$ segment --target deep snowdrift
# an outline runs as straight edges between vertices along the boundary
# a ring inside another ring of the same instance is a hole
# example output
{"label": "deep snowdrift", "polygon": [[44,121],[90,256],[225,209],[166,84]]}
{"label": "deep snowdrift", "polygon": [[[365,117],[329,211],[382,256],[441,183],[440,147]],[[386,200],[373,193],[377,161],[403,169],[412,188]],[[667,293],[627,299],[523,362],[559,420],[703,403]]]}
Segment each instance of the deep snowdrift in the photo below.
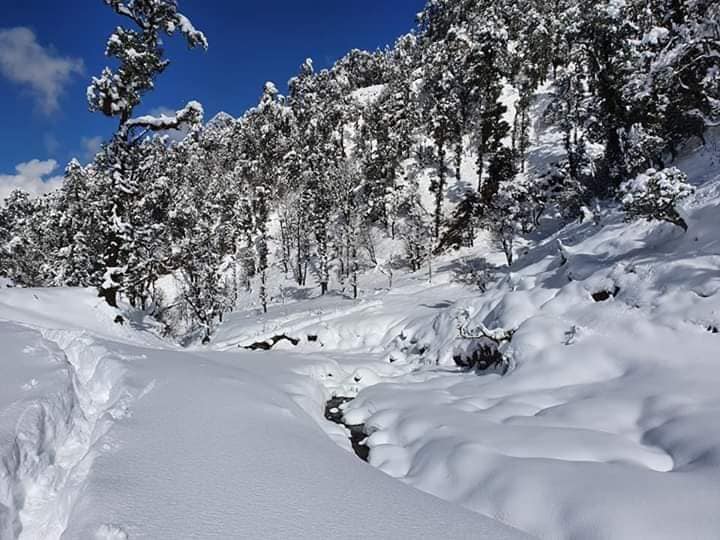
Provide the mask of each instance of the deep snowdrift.
{"label": "deep snowdrift", "polygon": [[[229,316],[211,347],[184,351],[157,338],[142,320],[117,326],[115,315],[88,290],[0,290],[0,338],[3,344],[0,385],[0,537],[67,538],[289,537],[514,538],[522,535],[501,522],[543,538],[717,538],[720,528],[720,363],[720,242],[720,180],[706,152],[682,164],[699,188],[683,209],[689,233],[663,223],[625,223],[617,208],[606,207],[595,221],[572,224],[555,233],[529,239],[512,272],[500,268],[485,294],[453,282],[458,270],[457,254],[437,261],[432,285],[423,274],[398,276],[392,291],[383,290],[383,276],[363,275],[364,297],[355,302],[338,295],[275,306],[267,317],[251,310]],[[512,331],[512,340],[499,346],[509,372],[478,375],[456,369],[453,357],[471,352],[474,341],[458,337],[458,320],[468,328]],[[332,395],[356,397],[344,407],[345,422],[367,426],[371,468],[353,456],[344,429],[323,419],[324,404]],[[283,333],[299,341],[297,347],[283,340],[274,352],[247,352],[242,347]],[[461,254],[466,260],[487,255],[487,245]]]}
{"label": "deep snowdrift", "polygon": [[113,312],[96,303],[90,291],[1,290],[0,317],[18,322],[0,322],[3,345],[0,432],[3,468],[0,477],[0,538],[45,538],[313,538],[334,536],[392,538],[523,538],[522,534],[490,519],[439,500],[397,482],[361,462],[331,440],[343,441],[342,429],[322,419],[322,407],[329,394],[319,382],[299,373],[325,360],[280,354],[265,356],[184,351],[159,342],[147,333],[112,324]]}

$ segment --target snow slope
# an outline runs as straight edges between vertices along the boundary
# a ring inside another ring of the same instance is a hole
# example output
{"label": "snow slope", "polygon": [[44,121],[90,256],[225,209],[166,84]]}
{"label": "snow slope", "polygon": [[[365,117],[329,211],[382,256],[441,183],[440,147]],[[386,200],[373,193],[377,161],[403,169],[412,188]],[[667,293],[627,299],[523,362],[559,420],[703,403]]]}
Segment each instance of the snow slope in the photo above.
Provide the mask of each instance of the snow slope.
{"label": "snow slope", "polygon": [[[397,275],[393,289],[386,290],[384,275],[363,274],[357,302],[337,294],[273,305],[267,317],[252,309],[229,315],[210,347],[185,350],[157,338],[147,320],[114,325],[116,314],[88,290],[0,289],[0,538],[225,538],[229,537],[522,538],[524,534],[551,539],[719,538],[720,534],[720,300],[720,178],[714,153],[705,149],[681,162],[698,189],[682,210],[690,228],[686,234],[669,224],[624,221],[619,209],[608,204],[590,221],[558,228],[554,222],[524,241],[513,270],[497,266],[484,294],[456,281],[466,259],[502,260],[487,244],[435,260],[432,284],[424,273]],[[472,333],[476,326],[513,333],[500,347],[509,371],[478,374],[456,368],[454,356],[471,353],[477,342],[459,337],[458,320]],[[342,407],[346,423],[366,425],[370,467],[353,456],[345,429],[323,419],[324,404],[332,395],[356,398]],[[299,340],[296,347],[284,340],[271,352],[249,352],[242,347],[283,334]]]}
{"label": "snow slope", "polygon": [[[717,393],[720,377],[718,330],[720,326],[720,252],[718,248],[720,176],[710,167],[698,167],[702,154],[685,165],[705,172],[695,176],[699,192],[684,208],[690,225],[688,235],[665,223],[624,223],[616,210],[608,209],[598,224],[574,224],[539,243],[498,284],[481,297],[458,302],[447,310],[470,313],[469,325],[516,330],[512,342],[502,347],[513,368],[509,375],[456,379],[440,376],[409,385],[401,379],[366,389],[344,410],[347,423],[370,426],[371,464],[418,488],[492,516],[544,538],[717,538],[720,533],[720,398]],[[420,321],[403,331],[424,352],[416,361],[431,359],[448,364],[457,336],[451,314]],[[591,295],[605,290],[615,295],[597,303]]]}
{"label": "snow slope", "polygon": [[[347,424],[366,424],[371,464],[409,485],[510,524],[542,538],[717,538],[720,533],[720,398],[716,392],[720,381],[720,251],[716,233],[720,228],[720,179],[713,152],[703,149],[679,165],[691,174],[698,191],[682,208],[690,227],[687,234],[667,223],[625,223],[619,209],[609,204],[591,222],[570,224],[554,234],[527,239],[527,250],[510,272],[498,268],[496,281],[483,295],[448,282],[453,265],[439,263],[434,285],[422,284],[423,275],[409,276],[388,294],[378,292],[354,304],[341,298],[326,298],[282,308],[267,317],[239,313],[221,329],[217,347],[227,349],[283,332],[301,340],[295,349],[328,359],[307,372],[333,394],[358,397],[343,408]],[[514,330],[513,339],[500,347],[512,368],[506,376],[457,373],[452,357],[469,344],[458,336],[457,321],[464,314],[469,328]],[[317,334],[316,343],[305,339]]]}
{"label": "snow slope", "polygon": [[395,481],[357,459],[332,441],[344,438],[339,428],[321,418],[327,393],[323,385],[300,373],[320,360],[277,353],[261,359],[258,355],[184,351],[170,345],[162,345],[148,333],[111,323],[113,312],[96,303],[89,290],[3,290],[0,294],[0,317],[14,322],[0,322],[4,345],[0,431],[3,458],[0,479],[0,538],[44,538],[313,538],[334,536],[392,538],[523,538],[523,534],[488,518],[434,498]]}

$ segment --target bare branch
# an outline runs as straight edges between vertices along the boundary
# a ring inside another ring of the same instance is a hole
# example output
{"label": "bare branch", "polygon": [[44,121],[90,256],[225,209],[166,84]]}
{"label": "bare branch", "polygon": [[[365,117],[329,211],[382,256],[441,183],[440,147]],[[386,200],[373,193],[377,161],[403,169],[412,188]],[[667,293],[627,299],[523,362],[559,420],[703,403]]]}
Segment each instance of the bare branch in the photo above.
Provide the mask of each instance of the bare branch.
{"label": "bare branch", "polygon": [[507,329],[499,328],[490,330],[483,324],[479,322],[478,326],[472,329],[467,329],[464,322],[467,320],[468,316],[467,312],[463,312],[464,317],[457,316],[457,326],[459,334],[462,339],[480,339],[485,338],[499,345],[504,342],[510,342],[517,330],[515,329]]}

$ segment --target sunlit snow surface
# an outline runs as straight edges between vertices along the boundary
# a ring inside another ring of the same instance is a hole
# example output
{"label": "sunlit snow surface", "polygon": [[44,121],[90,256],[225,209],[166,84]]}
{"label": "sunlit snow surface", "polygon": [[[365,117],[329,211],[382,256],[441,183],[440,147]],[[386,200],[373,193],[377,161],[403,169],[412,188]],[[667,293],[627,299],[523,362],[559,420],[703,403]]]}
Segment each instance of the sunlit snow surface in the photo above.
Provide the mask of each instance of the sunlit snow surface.
{"label": "sunlit snow surface", "polygon": [[[681,163],[698,189],[683,209],[689,233],[667,224],[625,222],[616,208],[604,207],[596,222],[578,223],[525,240],[512,273],[500,267],[486,294],[452,282],[461,258],[487,257],[497,265],[503,260],[482,240],[477,248],[436,260],[432,285],[423,274],[398,274],[389,293],[381,273],[361,276],[362,299],[354,301],[337,294],[271,306],[268,317],[251,310],[230,314],[209,347],[184,350],[157,338],[151,324],[112,324],[115,314],[90,291],[1,289],[0,297],[0,538],[348,538],[523,538],[521,531],[546,539],[719,538],[720,530],[720,180],[714,154],[705,150]],[[511,343],[502,346],[512,368],[506,375],[463,373],[455,368],[452,354],[468,344],[458,338],[456,316],[466,312],[469,325],[516,330]],[[356,398],[344,407],[347,424],[364,424],[369,432],[370,466],[353,456],[344,429],[323,419],[324,403],[332,394]],[[285,341],[273,352],[248,352],[243,347],[282,333],[301,340],[296,348]],[[592,294],[609,292],[599,303]]]}
{"label": "sunlit snow surface", "polygon": [[299,373],[318,363],[315,358],[272,353],[261,356],[246,353],[190,352],[162,344],[148,333],[112,324],[113,314],[88,290],[12,290],[0,291],[0,318],[16,322],[1,322],[0,437],[2,455],[0,480],[0,538],[124,539],[129,538],[404,538],[523,538],[522,534],[488,518],[424,494],[373,469],[336,444],[329,435],[342,439],[339,428],[322,420],[322,409],[329,392],[317,381]]}

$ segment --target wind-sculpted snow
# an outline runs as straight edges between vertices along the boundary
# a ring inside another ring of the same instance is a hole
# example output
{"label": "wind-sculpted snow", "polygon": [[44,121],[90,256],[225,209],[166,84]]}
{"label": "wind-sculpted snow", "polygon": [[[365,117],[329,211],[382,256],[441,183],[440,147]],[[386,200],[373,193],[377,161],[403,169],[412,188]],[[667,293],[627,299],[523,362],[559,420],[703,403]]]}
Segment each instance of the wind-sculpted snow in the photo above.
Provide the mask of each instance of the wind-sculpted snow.
{"label": "wind-sculpted snow", "polygon": [[11,323],[0,323],[3,341],[8,347],[3,356],[3,396],[11,400],[9,405],[2,408],[2,426],[3,452],[1,481],[3,500],[0,515],[1,538],[59,538],[66,526],[70,511],[83,485],[96,453],[95,446],[115,420],[122,417],[132,396],[119,388],[124,372],[119,359],[89,336],[73,330],[37,331],[23,328]]}
{"label": "wind-sculpted snow", "polygon": [[[14,290],[0,293],[1,317],[13,317],[22,324],[0,322],[4,343],[10,343],[3,359],[0,428],[3,452],[0,509],[1,538],[106,538],[317,538],[330,536],[388,538],[524,538],[519,531],[412,489],[359,462],[331,440],[333,428],[338,442],[342,436],[340,428],[322,419],[322,407],[328,391],[314,379],[298,372],[318,364],[318,358],[245,355],[184,351],[126,327],[103,322],[86,291]],[[87,333],[74,329],[83,325],[93,329]],[[68,302],[63,313],[59,297]]]}

